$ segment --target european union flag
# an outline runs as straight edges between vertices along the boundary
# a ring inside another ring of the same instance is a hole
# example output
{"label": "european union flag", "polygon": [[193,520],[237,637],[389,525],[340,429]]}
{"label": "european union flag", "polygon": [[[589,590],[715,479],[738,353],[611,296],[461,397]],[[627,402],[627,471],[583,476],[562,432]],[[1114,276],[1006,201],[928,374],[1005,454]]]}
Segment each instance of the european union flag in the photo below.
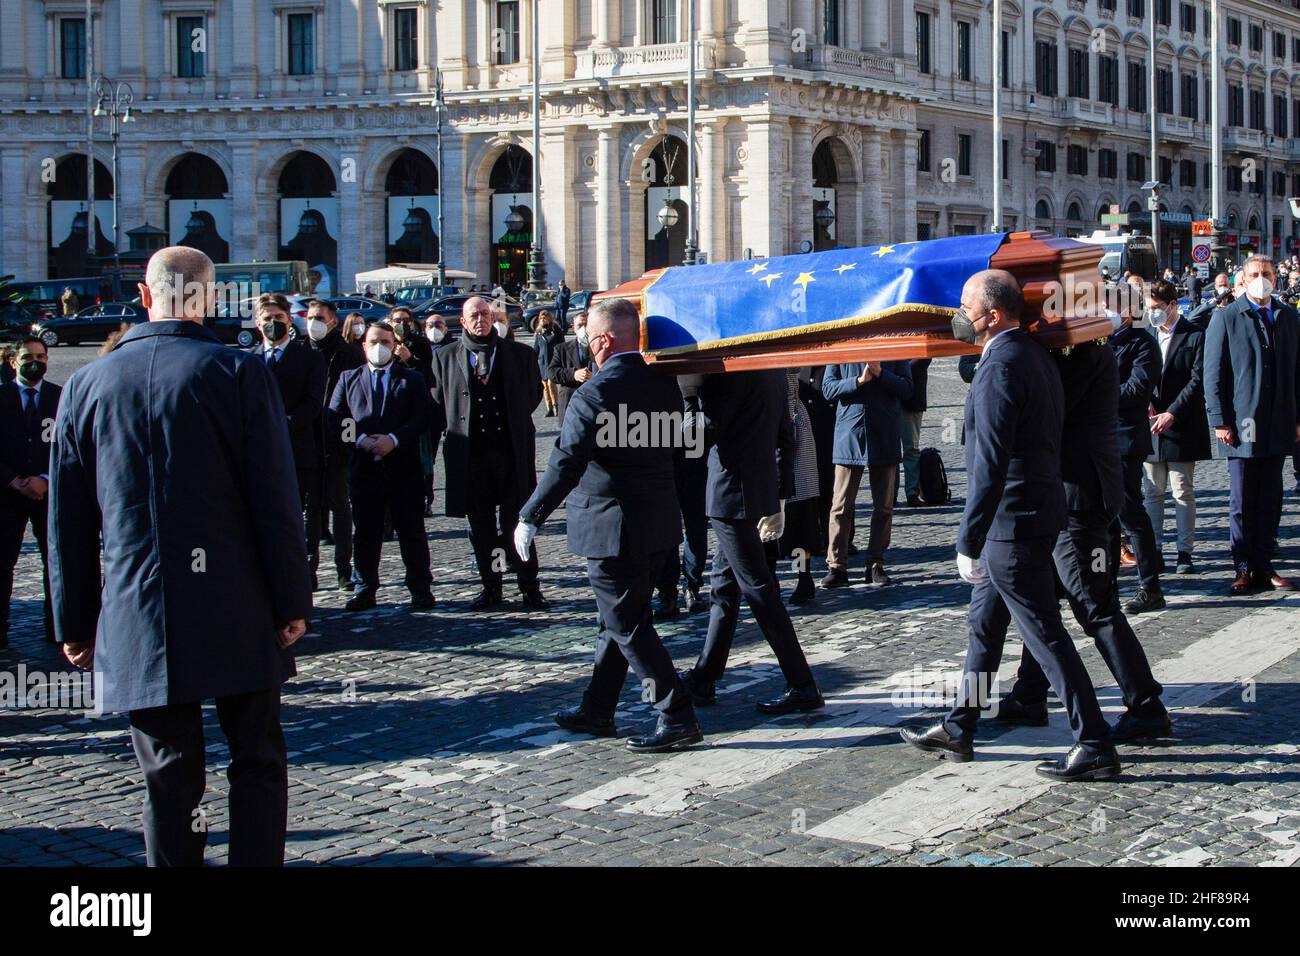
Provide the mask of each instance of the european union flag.
{"label": "european union flag", "polygon": [[950,314],[960,305],[960,290],[973,273],[989,268],[990,259],[1007,237],[1005,232],[687,267],[670,267],[644,290],[643,308],[650,352],[688,352],[735,344],[779,339],[794,333],[840,328],[859,328],[903,312]]}

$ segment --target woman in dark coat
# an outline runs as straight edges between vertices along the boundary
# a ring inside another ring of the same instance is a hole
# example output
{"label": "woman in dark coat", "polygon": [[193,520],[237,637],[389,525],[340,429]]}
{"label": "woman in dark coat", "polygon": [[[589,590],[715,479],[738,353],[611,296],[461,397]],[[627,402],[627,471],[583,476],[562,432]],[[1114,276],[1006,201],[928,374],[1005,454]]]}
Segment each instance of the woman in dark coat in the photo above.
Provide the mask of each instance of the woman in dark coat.
{"label": "woman in dark coat", "polygon": [[565,335],[550,311],[542,311],[538,317],[534,345],[540,372],[542,378],[543,392],[547,408],[546,417],[555,417],[557,406],[557,390],[555,382],[551,379],[548,371],[552,355],[564,343]]}

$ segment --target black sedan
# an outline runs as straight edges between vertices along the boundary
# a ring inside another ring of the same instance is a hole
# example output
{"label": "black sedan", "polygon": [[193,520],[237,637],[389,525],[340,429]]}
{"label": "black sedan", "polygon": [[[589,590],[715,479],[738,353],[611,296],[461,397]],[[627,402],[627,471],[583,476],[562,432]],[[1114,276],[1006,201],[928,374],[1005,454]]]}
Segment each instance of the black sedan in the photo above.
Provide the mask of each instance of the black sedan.
{"label": "black sedan", "polygon": [[72,316],[46,319],[37,322],[32,330],[49,349],[59,344],[79,344],[87,342],[103,342],[124,323],[135,324],[148,320],[148,311],[138,303],[122,302],[110,302],[87,306]]}
{"label": "black sedan", "polygon": [[[352,313],[360,313],[367,323],[384,319],[394,306],[385,303],[375,299],[359,296],[321,296],[314,297],[332,304],[339,317],[342,318]],[[300,307],[294,311],[297,318],[303,318],[306,314],[306,308]]]}
{"label": "black sedan", "polygon": [[[430,314],[436,314],[444,318],[447,324],[449,334],[455,335],[460,333],[464,302],[476,295],[468,294],[458,294],[435,299],[430,299],[411,306],[413,318],[422,325]],[[517,333],[526,329],[522,307],[513,301],[506,301],[506,311],[508,320],[512,328]]]}

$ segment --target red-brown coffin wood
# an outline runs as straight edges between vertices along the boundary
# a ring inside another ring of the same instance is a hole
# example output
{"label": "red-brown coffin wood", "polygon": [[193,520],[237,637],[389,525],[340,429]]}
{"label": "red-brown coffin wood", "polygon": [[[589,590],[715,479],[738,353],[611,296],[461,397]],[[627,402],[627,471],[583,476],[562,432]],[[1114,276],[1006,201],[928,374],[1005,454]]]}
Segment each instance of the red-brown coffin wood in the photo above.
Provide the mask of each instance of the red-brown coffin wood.
{"label": "red-brown coffin wood", "polygon": [[[697,353],[658,354],[646,350],[645,322],[642,326],[642,347],[647,359],[676,374],[779,368],[959,355],[980,351],[952,338],[949,322],[941,316],[919,313],[895,315],[864,328],[803,333],[793,329],[787,339],[713,348]],[[1045,346],[1056,348],[1105,337],[1111,333],[1111,322],[1096,308],[1084,315],[1070,310],[1075,302],[1097,305],[1104,300],[1098,266],[1102,253],[1101,248],[1037,231],[1012,233],[991,259],[990,266],[1007,270],[1017,277],[1024,291],[1026,313],[1034,318],[1030,329]],[[638,278],[592,296],[593,303],[608,298],[624,298],[636,305],[644,320],[644,289],[664,270],[653,270]],[[1063,315],[1044,315],[1044,306],[1057,283],[1073,288],[1074,295],[1057,297],[1065,308]]]}

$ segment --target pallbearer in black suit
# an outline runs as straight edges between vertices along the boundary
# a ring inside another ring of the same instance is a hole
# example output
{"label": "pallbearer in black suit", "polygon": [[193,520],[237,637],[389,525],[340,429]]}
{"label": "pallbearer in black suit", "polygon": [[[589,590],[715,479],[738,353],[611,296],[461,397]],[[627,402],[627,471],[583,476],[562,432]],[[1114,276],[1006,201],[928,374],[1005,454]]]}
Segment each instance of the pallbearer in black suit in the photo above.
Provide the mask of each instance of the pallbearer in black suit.
{"label": "pallbearer in black suit", "polygon": [[375,322],[368,327],[365,339],[367,365],[342,373],[329,404],[330,425],[346,443],[355,444],[351,461],[350,484],[355,533],[354,561],[360,582],[345,608],[352,612],[375,607],[386,508],[391,514],[393,528],[398,538],[413,609],[433,607],[429,550],[423,522],[424,493],[418,448],[421,434],[427,429],[429,418],[429,390],[423,374],[400,366],[393,358],[394,332],[386,322]]}
{"label": "pallbearer in black suit", "polygon": [[128,711],[132,738],[147,792],[142,821],[149,865],[201,865],[207,833],[197,814],[205,788],[203,700],[215,698],[217,717],[229,744],[229,860],[232,865],[276,866],[283,862],[288,794],[286,748],[280,720],[280,687],[295,672],[291,646],[304,632],[311,594],[293,460],[283,404],[266,364],[248,352],[224,346],[203,324],[216,304],[213,263],[201,251],[171,246],[152,255],[140,293],[151,320],[128,329],[109,354],[75,371],[65,387],[56,423],[50,489],[50,577],[57,635],[70,662],[102,674],[100,703],[105,711]]}
{"label": "pallbearer in black suit", "polygon": [[694,667],[683,676],[697,703],[710,705],[715,699],[714,683],[722,677],[734,637],[742,594],[781,666],[787,685],[782,696],[757,704],[760,713],[777,714],[821,708],[823,701],[766,558],[766,552],[758,531],[758,519],[779,512],[781,498],[794,492],[795,429],[788,413],[785,374],[779,370],[711,374],[699,390],[699,412],[704,421],[706,442],[709,446],[706,507],[716,538],[716,552],[712,568],[710,621],[705,644]]}
{"label": "pallbearer in black suit", "polygon": [[982,705],[988,707],[1005,640],[1007,609],[1023,640],[1067,710],[1076,742],[1066,758],[1038,765],[1038,774],[1064,780],[1109,778],[1119,773],[1119,762],[1087,672],[1061,619],[1052,562],[1052,549],[1065,522],[1066,502],[1062,484],[1060,448],[1064,415],[1064,399],[1060,377],[1046,351],[1020,326],[1023,298],[1017,279],[1003,270],[987,270],[972,277],[963,288],[960,310],[953,320],[954,336],[983,348],[965,404],[965,444],[968,493],[957,541],[958,574],[973,587],[969,616],[970,638],[963,676],[954,707],[946,719],[922,731],[904,730],[901,737],[915,746],[962,762],[973,759],[972,741]]}
{"label": "pallbearer in black suit", "polygon": [[435,416],[444,433],[445,515],[468,518],[471,543],[483,589],[470,608],[482,610],[501,605],[503,573],[512,564],[524,605],[532,610],[548,607],[538,585],[538,563],[535,551],[525,558],[515,554],[512,539],[522,505],[536,488],[534,411],[543,397],[537,359],[531,347],[505,339],[494,326],[491,305],[476,295],[465,302],[462,313],[463,334],[455,344],[434,353],[432,391]]}
{"label": "pallbearer in black suit", "polygon": [[[1116,574],[1119,558],[1118,514],[1124,503],[1124,487],[1116,436],[1119,374],[1110,345],[1091,341],[1053,355],[1061,375],[1065,403],[1061,471],[1066,495],[1067,521],[1052,551],[1057,573],[1077,622],[1096,643],[1122,692],[1126,709],[1111,733],[1114,740],[1125,741],[1167,737],[1172,725],[1161,699],[1162,688],[1155,679],[1140,644],[1119,603]],[[1041,726],[1048,723],[1047,698],[1050,683],[1026,644],[1014,687],[998,704],[995,720]],[[1011,618],[1004,602],[998,602],[997,619],[1004,631]]]}
{"label": "pallbearer in black suit", "polygon": [[0,650],[7,646],[13,578],[26,529],[30,525],[39,549],[43,570],[45,634],[48,641],[54,640],[46,565],[50,440],[61,391],[59,386],[44,379],[48,359],[46,346],[35,336],[21,342],[12,360],[16,378],[0,387]]}
{"label": "pallbearer in black suit", "polygon": [[[639,321],[636,309],[623,299],[599,302],[588,316],[589,342],[599,372],[572,396],[562,430],[543,478],[521,511],[514,544],[521,556],[530,554],[537,527],[565,500],[569,551],[585,557],[599,615],[600,628],[591,682],[578,709],[556,715],[557,724],[569,730],[603,736],[615,735],[613,715],[629,664],[643,684],[643,696],[659,710],[658,726],[650,735],[629,739],[628,748],[646,753],[682,749],[703,740],[690,698],[654,628],[650,602],[660,570],[681,539],[681,520],[676,496],[673,457],[682,415],[681,394],[674,380],[649,368],[639,352]],[[614,426],[626,422],[626,433]]]}
{"label": "pallbearer in black suit", "polygon": [[277,383],[286,412],[302,507],[307,518],[305,531],[314,591],[317,587],[316,572],[319,555],[321,474],[321,454],[317,437],[317,429],[326,389],[326,367],[323,358],[308,346],[293,342],[288,335],[292,327],[289,302],[282,294],[266,293],[257,298],[254,308],[255,318],[263,337],[262,343],[253,350],[253,354],[266,363]]}

